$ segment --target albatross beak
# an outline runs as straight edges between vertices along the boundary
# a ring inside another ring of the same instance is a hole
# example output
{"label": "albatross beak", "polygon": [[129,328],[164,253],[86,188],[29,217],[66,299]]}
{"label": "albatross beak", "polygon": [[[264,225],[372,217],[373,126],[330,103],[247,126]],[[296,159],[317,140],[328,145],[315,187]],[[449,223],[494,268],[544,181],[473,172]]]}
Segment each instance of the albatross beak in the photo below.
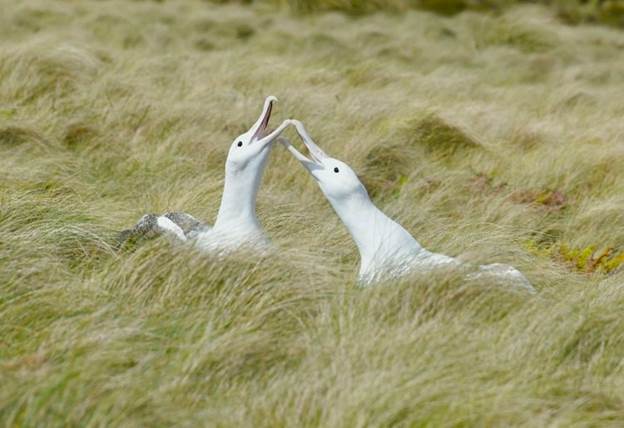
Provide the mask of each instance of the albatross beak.
{"label": "albatross beak", "polygon": [[311,159],[306,157],[293,147],[288,140],[281,138],[280,141],[302,164],[316,180],[320,179],[316,175],[317,171],[325,169],[324,162],[329,156],[326,155],[322,149],[315,144],[300,121],[296,120],[290,120],[291,124],[295,125],[297,132],[303,141],[305,146],[308,148]]}
{"label": "albatross beak", "polygon": [[315,173],[316,171],[324,169],[323,165],[314,159],[310,159],[305,156],[298,151],[287,139],[282,137],[278,141],[284,145],[291,153],[309,172],[312,177],[316,179]]}
{"label": "albatross beak", "polygon": [[317,165],[314,161],[309,159],[298,151],[294,147],[290,142],[290,141],[285,138],[280,138],[278,141],[284,145],[291,153],[298,160],[309,170]]}
{"label": "albatross beak", "polygon": [[275,96],[268,96],[265,100],[262,112],[260,116],[254,124],[250,130],[252,136],[250,141],[262,140],[267,134],[267,129],[271,114],[272,110],[272,106],[273,102],[278,100]]}
{"label": "albatross beak", "polygon": [[295,120],[291,120],[291,123],[294,124],[299,135],[302,139],[305,145],[308,149],[312,158],[316,164],[323,166],[323,161],[329,157],[325,153],[321,148],[317,146],[307,132],[302,122]]}

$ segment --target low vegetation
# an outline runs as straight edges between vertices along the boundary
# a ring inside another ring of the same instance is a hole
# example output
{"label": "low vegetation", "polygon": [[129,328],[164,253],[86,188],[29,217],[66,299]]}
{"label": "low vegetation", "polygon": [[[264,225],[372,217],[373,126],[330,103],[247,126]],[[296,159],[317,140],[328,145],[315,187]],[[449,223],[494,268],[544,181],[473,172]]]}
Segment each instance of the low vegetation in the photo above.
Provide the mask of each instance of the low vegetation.
{"label": "low vegetation", "polygon": [[[3,426],[439,426],[616,426],[624,417],[624,268],[624,103],[623,34],[614,26],[570,25],[561,12],[567,3],[504,5],[491,14],[472,9],[446,15],[410,8],[399,13],[344,14],[323,3],[298,2],[314,14],[262,3],[171,2],[0,0],[0,355],[0,421]],[[157,239],[117,249],[115,236],[145,213],[184,210],[211,223],[216,216],[223,178],[223,164],[230,142],[256,118],[265,95],[279,96],[272,124],[289,117],[301,119],[327,153],[349,162],[367,185],[377,205],[399,221],[429,249],[479,263],[506,262],[523,271],[540,292],[532,298],[493,284],[469,284],[454,276],[416,276],[363,291],[355,286],[358,259],[354,244],[312,180],[282,147],[274,147],[258,200],[260,218],[276,246],[273,254],[262,257],[246,252],[221,260]],[[587,2],[577,10],[614,7],[618,2]],[[389,2],[348,2],[351,7]]]}
{"label": "low vegetation", "polygon": [[[273,0],[273,4],[288,8],[300,12],[313,12],[333,10],[345,12],[352,14],[364,14],[378,11],[401,12],[411,9],[417,9],[429,11],[445,15],[453,15],[468,10],[492,13],[497,13],[520,4],[537,3],[548,7],[557,14],[559,18],[570,24],[587,23],[599,23],[616,26],[624,27],[624,1],[620,0]],[[212,0],[221,4],[229,0]],[[254,0],[246,0],[250,3]]]}

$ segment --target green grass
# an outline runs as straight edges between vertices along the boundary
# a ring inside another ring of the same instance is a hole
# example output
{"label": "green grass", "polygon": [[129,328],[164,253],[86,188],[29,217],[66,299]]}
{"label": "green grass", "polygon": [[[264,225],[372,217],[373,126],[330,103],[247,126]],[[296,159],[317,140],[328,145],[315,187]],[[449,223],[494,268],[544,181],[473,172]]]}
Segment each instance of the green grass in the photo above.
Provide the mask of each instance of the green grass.
{"label": "green grass", "polygon": [[[519,4],[536,3],[549,7],[560,18],[569,24],[588,23],[599,23],[615,26],[624,27],[624,0],[273,0],[269,2],[299,12],[308,13],[322,11],[340,11],[355,15],[365,14],[378,11],[391,12],[401,12],[414,8],[433,12],[444,15],[453,15],[468,10],[498,13]],[[233,0],[211,0],[218,3],[226,3]],[[254,0],[244,0],[245,3],[254,3]],[[256,3],[267,2],[264,0],[255,0]]]}
{"label": "green grass", "polygon": [[[553,8],[531,5],[502,9],[495,15],[469,11],[447,17],[411,9],[401,14],[369,14],[358,18],[336,12],[297,14],[261,3],[216,5],[204,2],[80,2],[30,0],[17,3],[1,0],[0,27],[0,424],[7,426],[511,426],[618,426],[624,416],[624,317],[624,271],[619,265],[624,247],[624,91],[623,35],[618,29],[596,26],[566,26]],[[218,208],[225,156],[231,140],[255,120],[265,95],[279,96],[272,124],[289,117],[301,119],[318,143],[329,153],[350,163],[367,185],[377,204],[414,234],[426,248],[474,261],[510,263],[526,273],[540,293],[533,298],[488,285],[470,285],[455,277],[415,277],[367,290],[356,289],[357,253],[354,244],[309,175],[279,146],[272,153],[258,200],[260,218],[276,246],[273,254],[263,258],[245,252],[220,261],[159,239],[116,252],[114,235],[146,213],[182,209],[212,223]]]}

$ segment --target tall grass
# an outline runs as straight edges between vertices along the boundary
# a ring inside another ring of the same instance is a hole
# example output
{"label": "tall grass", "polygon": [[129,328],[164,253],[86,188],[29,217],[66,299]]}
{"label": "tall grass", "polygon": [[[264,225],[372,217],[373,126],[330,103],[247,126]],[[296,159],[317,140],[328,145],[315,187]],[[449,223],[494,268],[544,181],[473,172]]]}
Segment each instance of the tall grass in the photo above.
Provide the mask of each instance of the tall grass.
{"label": "tall grass", "polygon": [[[356,19],[340,13],[296,15],[259,4],[216,5],[203,2],[77,2],[30,0],[17,3],[1,0],[0,15],[0,417],[3,426],[279,426],[496,425],[563,426],[618,425],[624,416],[624,317],[624,271],[616,264],[624,248],[624,151],[622,33],[610,28],[562,25],[551,9],[533,5],[502,11],[499,16],[465,13],[447,17],[411,10],[399,15],[373,14]],[[181,209],[211,222],[216,215],[223,178],[223,162],[231,140],[255,119],[266,94],[279,96],[272,124],[291,116],[303,120],[318,143],[329,153],[350,163],[367,185],[377,204],[414,234],[427,248],[473,261],[511,263],[525,273],[540,292],[532,299],[489,284],[470,285],[453,276],[417,276],[364,291],[356,288],[357,254],[353,243],[312,180],[280,146],[272,153],[258,200],[261,219],[276,248],[270,256],[243,253],[221,260],[157,239],[118,252],[114,233],[132,224],[144,213]]]}
{"label": "tall grass", "polygon": [[[584,22],[597,22],[615,26],[624,27],[624,1],[620,0],[271,0],[273,4],[291,9],[300,12],[310,12],[334,10],[355,14],[362,14],[379,11],[394,12],[403,12],[412,8],[430,11],[445,15],[452,15],[467,10],[498,12],[520,4],[533,3],[541,4],[550,7],[561,18],[569,23],[576,24]],[[225,3],[230,0],[212,0],[219,3]],[[253,0],[248,0],[247,2],[252,4]]]}

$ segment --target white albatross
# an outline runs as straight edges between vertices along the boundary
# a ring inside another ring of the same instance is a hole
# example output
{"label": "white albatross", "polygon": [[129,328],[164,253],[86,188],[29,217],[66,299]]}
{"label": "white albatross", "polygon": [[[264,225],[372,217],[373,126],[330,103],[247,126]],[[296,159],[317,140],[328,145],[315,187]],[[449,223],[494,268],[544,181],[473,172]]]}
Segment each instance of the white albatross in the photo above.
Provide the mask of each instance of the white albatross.
{"label": "white albatross", "polygon": [[[301,122],[291,119],[310,154],[310,159],[297,151],[286,139],[279,139],[317,182],[321,190],[350,233],[358,248],[360,257],[359,283],[363,286],[371,285],[385,278],[396,278],[411,272],[427,272],[440,268],[450,268],[466,265],[455,258],[429,251],[421,246],[415,238],[400,225],[387,216],[373,204],[366,190],[355,173],[346,163],[330,157],[314,143]],[[535,293],[535,289],[521,272],[511,266],[497,263],[479,266],[468,275],[468,279],[490,278]]]}
{"label": "white albatross", "polygon": [[289,125],[289,121],[285,121],[272,132],[268,131],[268,123],[271,115],[273,103],[277,98],[269,95],[265,101],[261,115],[249,130],[235,139],[231,145],[226,159],[224,187],[220,207],[213,227],[201,222],[189,214],[174,212],[162,215],[148,214],[143,216],[134,228],[121,232],[120,238],[122,242],[131,237],[151,237],[165,234],[182,241],[190,241],[202,251],[224,253],[246,246],[258,248],[266,248],[269,242],[256,216],[256,198],[262,177],[273,142]]}

